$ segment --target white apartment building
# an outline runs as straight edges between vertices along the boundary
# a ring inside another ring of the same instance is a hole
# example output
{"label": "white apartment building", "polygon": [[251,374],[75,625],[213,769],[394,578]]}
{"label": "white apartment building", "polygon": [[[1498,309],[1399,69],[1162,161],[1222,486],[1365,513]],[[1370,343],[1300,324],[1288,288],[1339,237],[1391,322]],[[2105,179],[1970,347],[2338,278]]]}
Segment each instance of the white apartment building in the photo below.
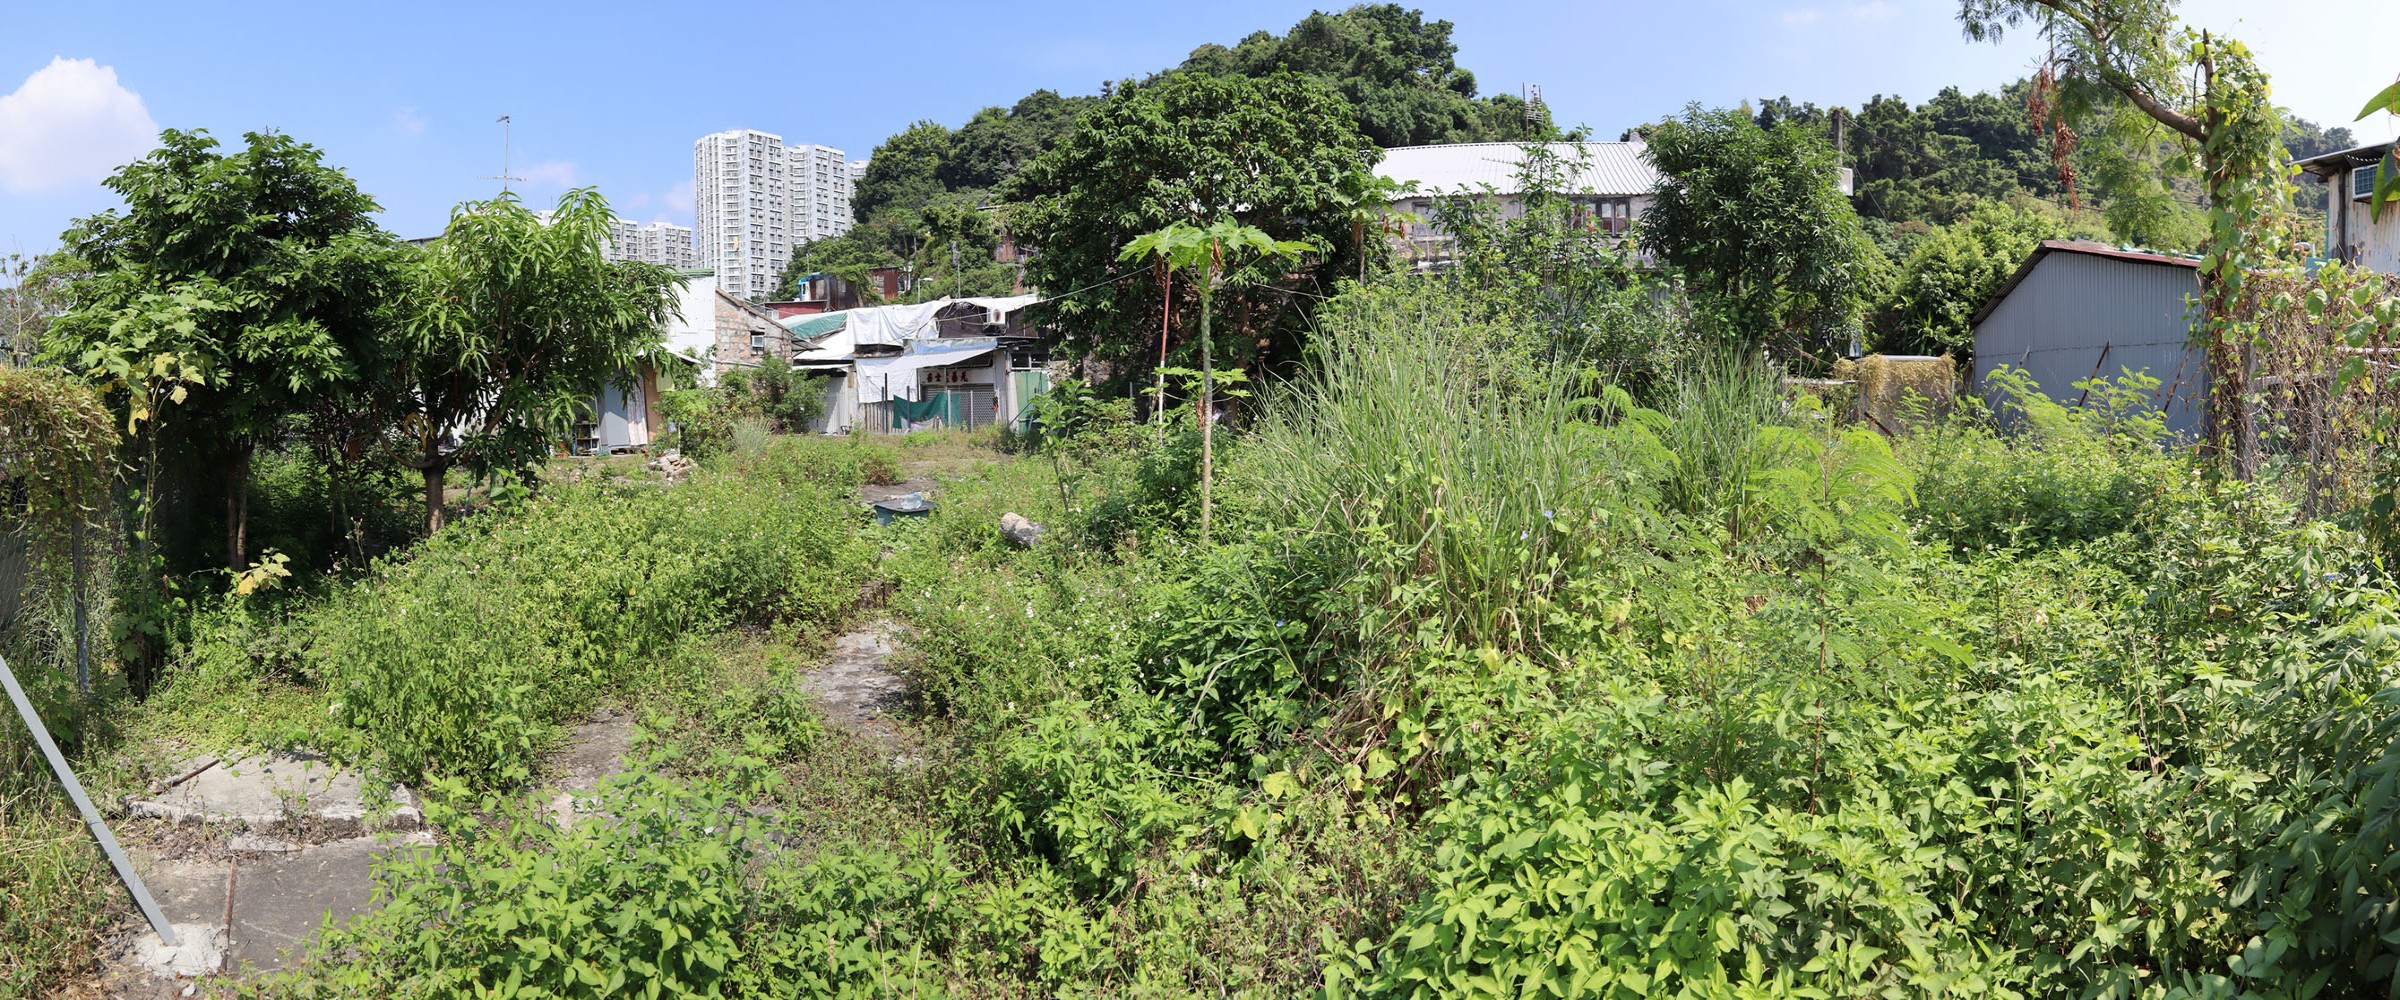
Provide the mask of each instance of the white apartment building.
{"label": "white apartment building", "polygon": [[755,302],[768,299],[795,243],[843,234],[851,227],[852,179],[842,150],[807,144],[785,146],[780,136],[756,130],[732,130],[701,137],[694,146],[695,265],[715,270],[720,289]]}
{"label": "white apartment building", "polygon": [[610,260],[647,262],[680,270],[690,270],[698,267],[694,243],[694,234],[691,228],[664,222],[654,222],[638,225],[620,218],[615,223],[610,244],[603,249]]}

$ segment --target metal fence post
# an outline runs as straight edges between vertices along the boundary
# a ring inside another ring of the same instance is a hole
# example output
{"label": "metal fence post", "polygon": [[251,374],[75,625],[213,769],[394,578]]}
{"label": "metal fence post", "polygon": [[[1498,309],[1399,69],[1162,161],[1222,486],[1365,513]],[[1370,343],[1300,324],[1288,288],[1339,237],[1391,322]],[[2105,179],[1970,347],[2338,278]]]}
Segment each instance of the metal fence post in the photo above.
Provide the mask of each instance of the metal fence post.
{"label": "metal fence post", "polygon": [[79,693],[90,695],[88,599],[84,545],[84,526],[81,518],[77,518],[72,526],[71,549],[73,600],[73,625],[75,632],[76,679]]}
{"label": "metal fence post", "polygon": [[153,899],[40,719],[4,658],[0,656],[0,680],[19,715],[43,752],[49,764],[114,867],[119,877],[163,943],[169,946],[180,945],[176,933]]}

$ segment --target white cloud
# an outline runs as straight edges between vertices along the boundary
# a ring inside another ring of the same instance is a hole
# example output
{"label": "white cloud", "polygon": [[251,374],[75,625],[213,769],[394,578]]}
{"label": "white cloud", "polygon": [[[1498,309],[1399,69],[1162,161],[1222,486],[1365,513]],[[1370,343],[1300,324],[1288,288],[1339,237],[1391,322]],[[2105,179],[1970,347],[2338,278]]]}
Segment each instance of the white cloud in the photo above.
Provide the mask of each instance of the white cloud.
{"label": "white cloud", "polygon": [[550,184],[565,187],[574,187],[579,176],[577,165],[571,161],[551,160],[538,163],[522,168],[520,176],[529,184]]}
{"label": "white cloud", "polygon": [[1851,5],[1848,9],[1849,16],[1855,20],[1884,20],[1897,16],[1900,12],[1898,7],[1884,0],[1869,0],[1869,2]]}
{"label": "white cloud", "polygon": [[1781,16],[1782,23],[1788,26],[1797,26],[1812,23],[1818,20],[1822,14],[1820,10],[1813,8],[1801,8],[1785,11]]}
{"label": "white cloud", "polygon": [[651,203],[652,197],[648,192],[635,192],[623,201],[620,207],[629,210],[647,207]]}
{"label": "white cloud", "polygon": [[428,128],[428,124],[415,106],[402,106],[394,109],[392,116],[394,125],[404,136],[413,137],[423,136]]}
{"label": "white cloud", "polygon": [[89,59],[69,60],[61,56],[28,77],[16,91],[0,97],[0,189],[19,194],[72,187],[104,180],[115,168],[148,153],[159,132],[139,95],[119,84],[114,67],[104,67]]}
{"label": "white cloud", "polygon": [[688,216],[694,211],[695,189],[692,181],[687,179],[676,182],[663,197],[664,204],[674,211]]}

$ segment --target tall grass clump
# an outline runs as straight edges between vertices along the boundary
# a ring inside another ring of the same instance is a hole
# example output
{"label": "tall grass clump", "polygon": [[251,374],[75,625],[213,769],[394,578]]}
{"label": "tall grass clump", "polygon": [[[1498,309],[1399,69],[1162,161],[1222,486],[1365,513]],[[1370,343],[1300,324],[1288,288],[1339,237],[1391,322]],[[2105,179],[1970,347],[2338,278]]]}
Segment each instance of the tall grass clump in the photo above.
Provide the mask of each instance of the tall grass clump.
{"label": "tall grass clump", "polygon": [[115,880],[87,830],[63,808],[45,808],[44,798],[64,799],[54,785],[22,796],[0,794],[0,999],[60,996],[70,972],[90,968],[100,933],[111,922]]}
{"label": "tall grass clump", "polygon": [[1650,492],[1594,422],[1623,415],[1631,401],[1618,392],[1595,399],[1579,393],[1573,369],[1521,350],[1516,329],[1479,320],[1465,303],[1435,286],[1392,286],[1354,295],[1324,313],[1306,374],[1267,397],[1256,437],[1241,459],[1267,516],[1350,560],[1351,587],[1366,579],[1377,594],[1418,593],[1417,603],[1461,643],[1516,648],[1534,639],[1545,602],[1619,533]]}
{"label": "tall grass clump", "polygon": [[1664,463],[1659,485],[1666,508],[1688,517],[1722,516],[1731,536],[1739,541],[1757,506],[1760,472],[1783,464],[1797,452],[1795,436],[1775,431],[1789,405],[1779,370],[1760,357],[1729,349],[1695,352],[1664,379],[1655,408],[1638,415],[1663,451],[1656,456]]}

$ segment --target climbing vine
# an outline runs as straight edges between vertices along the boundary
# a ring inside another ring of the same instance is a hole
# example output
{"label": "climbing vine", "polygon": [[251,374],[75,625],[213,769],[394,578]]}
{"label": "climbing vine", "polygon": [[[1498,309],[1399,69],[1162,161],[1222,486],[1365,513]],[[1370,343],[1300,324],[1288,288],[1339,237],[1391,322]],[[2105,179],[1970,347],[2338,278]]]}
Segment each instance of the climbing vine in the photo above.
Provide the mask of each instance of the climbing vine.
{"label": "climbing vine", "polygon": [[28,626],[10,630],[33,641],[33,652],[44,657],[73,646],[79,665],[85,661],[86,613],[97,550],[105,538],[110,479],[117,438],[114,420],[97,392],[63,372],[0,365],[0,589],[0,624]]}
{"label": "climbing vine", "polygon": [[2269,83],[2244,44],[2202,32],[2186,38],[2203,78],[2199,152],[2208,204],[2209,233],[2201,266],[2203,326],[2211,385],[2206,413],[2209,444],[2236,478],[2250,479],[2258,472],[2259,444],[2251,402],[2250,369],[2260,328],[2238,306],[2250,275],[2297,268],[2290,255],[2288,182],[2282,165],[2287,158],[2281,143],[2282,118],[2271,102]]}

